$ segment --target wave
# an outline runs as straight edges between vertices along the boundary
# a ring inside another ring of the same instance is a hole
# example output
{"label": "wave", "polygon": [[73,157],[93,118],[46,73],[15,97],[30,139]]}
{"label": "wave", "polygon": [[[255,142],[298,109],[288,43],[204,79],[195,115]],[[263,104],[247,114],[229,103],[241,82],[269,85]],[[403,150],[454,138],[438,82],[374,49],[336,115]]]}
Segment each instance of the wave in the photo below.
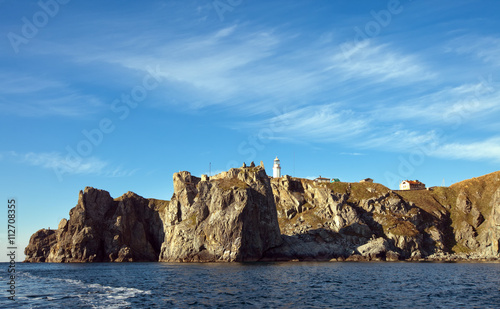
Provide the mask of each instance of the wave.
{"label": "wave", "polygon": [[82,306],[96,308],[110,307],[117,308],[124,306],[131,306],[129,299],[151,294],[151,291],[128,287],[115,287],[104,285],[97,283],[86,283],[80,280],[54,277],[46,277],[34,275],[28,272],[19,272],[18,301],[25,301],[33,305],[47,302],[54,303],[64,303],[71,307],[75,307]]}

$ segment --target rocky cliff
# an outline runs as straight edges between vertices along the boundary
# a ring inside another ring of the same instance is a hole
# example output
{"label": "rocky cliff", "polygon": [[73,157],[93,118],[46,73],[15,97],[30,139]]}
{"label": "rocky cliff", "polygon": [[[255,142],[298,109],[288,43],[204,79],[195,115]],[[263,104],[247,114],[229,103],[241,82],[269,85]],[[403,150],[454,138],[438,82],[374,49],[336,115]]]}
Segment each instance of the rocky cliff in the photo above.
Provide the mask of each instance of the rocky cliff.
{"label": "rocky cliff", "polygon": [[187,172],[174,173],[174,194],[170,202],[143,198],[130,192],[115,200],[111,198],[108,192],[88,187],[80,194],[78,204],[70,212],[70,220],[63,219],[56,231],[40,230],[32,236],[29,246],[25,250],[27,262],[54,262],[139,261],[174,261],[179,262],[206,261],[255,261],[261,259],[264,252],[282,243],[270,181],[263,166],[231,170],[215,177],[200,179]]}
{"label": "rocky cliff", "polygon": [[447,247],[447,213],[444,207],[437,208],[435,213],[429,213],[411,200],[379,184],[365,183],[317,183],[310,180],[285,177],[273,180],[272,185],[281,229],[285,244],[266,253],[268,257],[286,260],[293,259],[322,259],[381,260],[416,259],[438,252],[444,252]]}
{"label": "rocky cliff", "polygon": [[405,191],[393,191],[377,183],[318,183],[310,180],[286,177],[274,180],[268,177],[263,166],[252,165],[209,177],[196,178],[187,172],[174,173],[174,194],[171,201],[145,199],[130,192],[115,200],[105,191],[89,188],[80,193],[78,204],[70,212],[69,220],[62,219],[57,230],[40,230],[33,235],[25,252],[27,262],[159,261],[182,262],[284,260],[390,260],[435,260],[500,259],[500,172],[458,183],[450,187],[438,187],[433,190]]}
{"label": "rocky cliff", "polygon": [[193,177],[187,172],[178,173],[174,175],[174,194],[168,208],[163,215],[163,224],[165,235],[159,260],[164,261],[255,261],[260,259],[265,251],[282,244],[274,201],[269,178],[262,166],[249,168],[232,169],[220,177],[215,177],[211,180]]}
{"label": "rocky cliff", "polygon": [[164,235],[159,214],[168,202],[153,200],[147,200],[133,193],[129,192],[117,199],[112,199],[108,192],[88,187],[80,192],[78,203],[70,212],[70,220],[63,219],[60,223],[57,230],[42,230],[32,235],[29,246],[25,249],[26,261],[31,262],[45,261],[50,262],[90,262],[113,261],[119,262],[126,261],[157,261]]}
{"label": "rocky cliff", "polygon": [[266,252],[266,258],[288,260],[292,259],[383,260],[419,260],[423,258],[430,260],[499,259],[500,221],[500,171],[485,176],[464,181],[449,187],[437,187],[430,190],[406,191],[393,191],[379,184],[371,183],[319,183],[309,180],[286,177],[271,180],[280,226],[284,241],[283,245]]}

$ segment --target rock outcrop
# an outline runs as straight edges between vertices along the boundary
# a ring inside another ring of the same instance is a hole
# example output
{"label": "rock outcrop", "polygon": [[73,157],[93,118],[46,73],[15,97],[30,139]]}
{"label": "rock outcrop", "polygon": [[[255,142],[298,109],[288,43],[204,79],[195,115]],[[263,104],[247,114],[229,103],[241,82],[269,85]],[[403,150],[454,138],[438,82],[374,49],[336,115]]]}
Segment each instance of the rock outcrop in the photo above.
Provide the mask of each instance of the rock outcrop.
{"label": "rock outcrop", "polygon": [[500,221],[500,171],[492,174],[459,183],[448,188],[442,187],[431,190],[405,191],[392,191],[382,185],[374,183],[318,183],[310,180],[293,178],[287,176],[271,180],[281,229],[284,236],[284,244],[267,252],[268,259],[287,260],[331,259],[372,260],[389,260],[400,259],[411,260],[430,259],[446,257],[453,260],[462,259],[499,259]]}
{"label": "rock outcrop", "polygon": [[43,260],[47,262],[90,262],[113,261],[119,262],[130,261],[157,261],[163,237],[162,223],[159,217],[159,211],[164,201],[147,200],[135,194],[130,192],[115,200],[105,191],[87,187],[84,191],[80,191],[78,203],[70,212],[70,220],[63,219],[57,230],[49,235],[56,240],[46,241],[50,244],[39,249],[35,247],[37,242],[36,237],[42,236],[44,230],[39,231],[33,235],[29,245],[25,252],[27,256],[26,261],[35,262]]}
{"label": "rock outcrop", "polygon": [[79,196],[78,204],[70,212],[69,220],[63,219],[56,230],[40,230],[33,235],[25,252],[27,262],[165,261],[172,262],[205,262],[313,260],[358,261],[381,260],[488,260],[500,258],[500,172],[458,183],[450,187],[437,187],[432,190],[406,191],[393,191],[377,183],[322,183],[287,176],[277,179],[267,177],[263,163],[230,170],[215,176],[194,177],[188,172],[174,173],[174,193],[170,202],[143,198],[130,192],[114,200],[106,191],[87,187]]}
{"label": "rock outcrop", "polygon": [[[285,236],[285,243],[282,248],[275,248],[268,252],[267,257],[283,260],[296,259],[302,260],[317,259],[347,258],[352,255],[358,255],[364,259],[386,260],[386,252],[397,253],[402,259],[409,259],[417,256],[428,255],[439,249],[436,243],[444,237],[438,228],[434,234],[426,229],[440,224],[437,219],[427,214],[413,203],[406,201],[403,197],[379,184],[367,183],[338,183],[324,184],[305,179],[298,179],[284,177],[280,179],[273,179],[272,184],[277,207],[281,231]],[[372,248],[376,242],[376,249]]]}
{"label": "rock outcrop", "polygon": [[30,239],[29,243],[24,252],[26,256],[26,261],[33,262],[46,262],[46,259],[50,252],[50,248],[56,243],[57,237],[56,230],[41,229],[32,235]]}
{"label": "rock outcrop", "polygon": [[256,261],[260,259],[265,251],[281,244],[281,238],[274,201],[269,179],[263,167],[256,166],[230,170],[219,177],[215,176],[211,181],[203,181],[187,172],[174,173],[174,195],[163,218],[165,237],[159,259],[163,261]]}

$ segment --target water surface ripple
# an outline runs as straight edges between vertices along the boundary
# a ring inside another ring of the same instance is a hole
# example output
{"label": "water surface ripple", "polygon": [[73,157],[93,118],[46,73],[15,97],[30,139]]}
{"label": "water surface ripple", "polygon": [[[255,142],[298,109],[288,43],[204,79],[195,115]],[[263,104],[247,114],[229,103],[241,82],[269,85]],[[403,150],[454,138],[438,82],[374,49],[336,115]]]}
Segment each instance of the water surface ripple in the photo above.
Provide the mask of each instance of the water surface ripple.
{"label": "water surface ripple", "polygon": [[[17,298],[15,302],[7,300],[6,288],[2,288],[1,308],[185,308],[189,307],[208,308],[424,308],[500,308],[500,264],[480,263],[318,263],[305,263],[191,264],[145,263],[49,264],[17,264]],[[6,282],[7,271],[0,273],[2,283]],[[4,270],[8,264],[2,264]]]}

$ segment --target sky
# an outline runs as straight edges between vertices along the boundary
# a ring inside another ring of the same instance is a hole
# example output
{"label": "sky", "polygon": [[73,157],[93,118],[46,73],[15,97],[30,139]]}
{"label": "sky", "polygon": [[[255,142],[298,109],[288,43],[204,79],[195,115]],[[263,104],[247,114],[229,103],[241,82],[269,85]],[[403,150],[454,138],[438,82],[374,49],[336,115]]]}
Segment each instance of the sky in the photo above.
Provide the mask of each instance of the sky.
{"label": "sky", "polygon": [[262,160],[270,176],[274,157],[281,159],[282,174],[305,178],[326,177],[353,183],[368,177],[394,190],[403,179],[417,179],[429,186],[447,185],[500,170],[500,3],[496,1],[413,1],[409,0],[359,1],[256,1],[234,0],[138,1],[82,1],[54,0],[26,1],[2,0],[0,6],[0,199],[3,210],[0,225],[0,261],[6,261],[8,200],[16,199],[16,246],[19,261],[31,235],[41,228],[55,228],[78,202],[78,192],[88,186],[106,190],[115,198],[130,190],[146,198],[170,199],[173,193],[172,174],[185,169],[197,176],[216,173]]}

